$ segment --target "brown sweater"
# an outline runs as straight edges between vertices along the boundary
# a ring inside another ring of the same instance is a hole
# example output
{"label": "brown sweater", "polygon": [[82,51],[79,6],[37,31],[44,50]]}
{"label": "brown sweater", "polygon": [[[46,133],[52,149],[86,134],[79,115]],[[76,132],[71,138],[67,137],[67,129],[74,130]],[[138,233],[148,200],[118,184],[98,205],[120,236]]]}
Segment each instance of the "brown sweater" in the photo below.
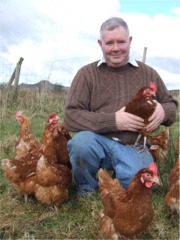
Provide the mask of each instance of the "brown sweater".
{"label": "brown sweater", "polygon": [[66,101],[65,110],[64,123],[67,130],[74,132],[85,130],[93,131],[104,135],[111,138],[116,137],[120,139],[123,144],[130,144],[134,143],[138,133],[117,130],[115,119],[115,112],[127,104],[142,86],[149,85],[150,81],[156,82],[157,87],[156,100],[161,103],[165,111],[165,118],[163,124],[167,126],[171,125],[175,121],[177,105],[178,105],[177,101],[173,99],[160,77],[155,70],[141,62],[137,61],[139,67],[135,67],[129,63],[125,66],[116,69],[109,67],[104,63],[97,67],[98,60],[81,68],[77,73],[70,87]]}

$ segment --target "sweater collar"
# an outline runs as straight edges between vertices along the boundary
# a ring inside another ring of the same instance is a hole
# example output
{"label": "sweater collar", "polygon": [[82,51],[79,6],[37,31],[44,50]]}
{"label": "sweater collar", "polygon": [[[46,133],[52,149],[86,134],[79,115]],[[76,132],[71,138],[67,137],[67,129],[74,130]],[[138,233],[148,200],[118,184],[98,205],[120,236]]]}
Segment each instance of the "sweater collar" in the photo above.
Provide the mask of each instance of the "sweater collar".
{"label": "sweater collar", "polygon": [[[131,57],[130,56],[128,63],[129,63],[135,67],[139,67],[139,66],[135,59]],[[106,63],[105,59],[104,58],[103,56],[99,61],[97,65],[98,68],[101,64]]]}

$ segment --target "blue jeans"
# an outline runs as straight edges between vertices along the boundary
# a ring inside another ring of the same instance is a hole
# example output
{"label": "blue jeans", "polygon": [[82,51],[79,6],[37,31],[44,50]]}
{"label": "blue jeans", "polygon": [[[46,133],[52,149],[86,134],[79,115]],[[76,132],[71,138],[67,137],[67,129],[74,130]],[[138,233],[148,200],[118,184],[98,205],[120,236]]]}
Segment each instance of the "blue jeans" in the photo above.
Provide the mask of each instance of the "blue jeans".
{"label": "blue jeans", "polygon": [[100,168],[104,168],[108,170],[114,170],[115,176],[120,182],[123,187],[127,187],[131,181],[134,175],[142,168],[148,167],[149,163],[153,162],[152,154],[145,152],[138,153],[139,149],[128,146],[123,145],[116,141],[108,138],[99,134],[94,133],[90,131],[82,131],[75,134],[75,136],[70,140],[68,142],[67,148],[70,156],[70,160],[74,174],[74,178],[77,184],[77,190],[79,195],[82,195],[87,192],[98,189],[98,184],[97,173]]}

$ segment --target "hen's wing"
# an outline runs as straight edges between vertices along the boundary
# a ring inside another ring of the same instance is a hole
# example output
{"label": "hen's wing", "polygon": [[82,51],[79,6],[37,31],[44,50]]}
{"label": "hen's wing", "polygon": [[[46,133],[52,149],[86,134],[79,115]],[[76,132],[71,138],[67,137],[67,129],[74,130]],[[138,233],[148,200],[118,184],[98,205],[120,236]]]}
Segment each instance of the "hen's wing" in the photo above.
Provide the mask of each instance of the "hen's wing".
{"label": "hen's wing", "polygon": [[53,204],[54,208],[56,209],[59,205],[61,203],[67,199],[68,199],[68,188],[70,185],[72,181],[72,175],[70,169],[63,165],[55,164],[53,165],[48,162],[46,158],[43,157],[42,156],[38,162],[36,172],[37,179],[37,183],[35,191],[35,195],[36,197],[39,201],[48,205]]}
{"label": "hen's wing", "polygon": [[43,186],[52,186],[57,184],[61,184],[62,187],[67,188],[69,187],[72,182],[72,174],[70,170],[70,169],[63,165],[57,164],[50,164],[47,159],[43,156],[39,159],[39,160],[37,164],[36,173],[38,185],[39,184]]}
{"label": "hen's wing", "polygon": [[71,170],[67,167],[63,165],[59,164],[56,164],[57,170],[58,168],[59,173],[62,178],[61,182],[61,186],[64,188],[69,188],[72,183],[72,174]]}
{"label": "hen's wing", "polygon": [[[37,164],[37,159],[26,158],[20,159],[21,160],[11,159],[2,159],[2,167],[4,171],[6,177],[10,182],[15,183],[35,174],[35,172]],[[29,157],[29,154],[26,155]],[[24,160],[25,159],[25,162]]]}
{"label": "hen's wing", "polygon": [[24,194],[25,202],[27,202],[27,197],[30,195],[34,194],[35,191],[36,179],[35,171],[37,163],[37,159],[34,159],[32,160],[29,155],[31,154],[27,154],[27,156],[30,158],[18,159],[20,160],[14,159],[3,159],[2,161],[2,165],[6,179],[11,183],[13,184],[17,191],[18,191]]}

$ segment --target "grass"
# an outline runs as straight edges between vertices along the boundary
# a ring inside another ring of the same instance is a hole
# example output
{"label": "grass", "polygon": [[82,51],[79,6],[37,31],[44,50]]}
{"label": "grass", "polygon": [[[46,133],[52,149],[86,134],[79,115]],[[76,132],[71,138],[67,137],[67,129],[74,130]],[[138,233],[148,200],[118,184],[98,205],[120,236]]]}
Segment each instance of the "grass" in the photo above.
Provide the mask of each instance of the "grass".
{"label": "grass", "polygon": [[[61,205],[56,213],[49,207],[38,202],[34,197],[30,197],[28,203],[25,203],[22,194],[17,192],[11,184],[4,179],[4,174],[0,166],[0,239],[17,239],[21,240],[48,239],[103,239],[98,227],[98,212],[102,207],[98,193],[90,194],[83,198],[79,198],[76,194],[74,181],[69,190],[69,200]],[[0,151],[0,159],[13,157],[14,153],[14,146],[19,133],[19,127],[14,117],[17,110],[23,110],[26,115],[31,117],[31,127],[37,139],[40,140],[44,125],[47,120],[47,116],[52,112],[56,112],[62,121],[64,112],[63,111],[65,101],[66,93],[57,94],[35,93],[28,91],[22,91],[15,100],[9,99],[5,102],[2,94],[0,101],[2,108],[1,114]],[[155,214],[153,221],[149,227],[137,238],[142,240],[149,239],[179,239],[179,217],[170,215],[166,208],[164,201],[164,197],[168,189],[168,177],[170,170],[174,164],[177,157],[177,146],[176,142],[178,135],[178,128],[179,114],[177,120],[170,129],[171,137],[171,143],[167,158],[164,163],[159,164],[159,172],[163,185],[153,189],[153,203]]]}

